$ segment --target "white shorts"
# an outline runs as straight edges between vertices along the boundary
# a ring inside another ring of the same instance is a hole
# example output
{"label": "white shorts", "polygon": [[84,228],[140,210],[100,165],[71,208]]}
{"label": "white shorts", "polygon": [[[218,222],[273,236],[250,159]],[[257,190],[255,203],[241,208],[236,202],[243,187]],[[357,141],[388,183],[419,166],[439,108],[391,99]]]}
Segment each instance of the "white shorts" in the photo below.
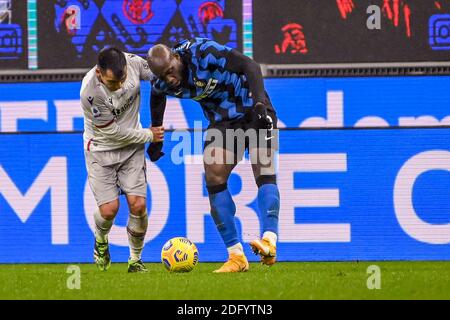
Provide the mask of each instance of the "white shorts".
{"label": "white shorts", "polygon": [[116,200],[122,192],[128,195],[134,195],[146,198],[147,192],[146,165],[144,151],[145,144],[134,144],[123,148],[110,151],[97,151],[93,152],[85,150],[85,159],[89,182],[92,191],[98,206]]}

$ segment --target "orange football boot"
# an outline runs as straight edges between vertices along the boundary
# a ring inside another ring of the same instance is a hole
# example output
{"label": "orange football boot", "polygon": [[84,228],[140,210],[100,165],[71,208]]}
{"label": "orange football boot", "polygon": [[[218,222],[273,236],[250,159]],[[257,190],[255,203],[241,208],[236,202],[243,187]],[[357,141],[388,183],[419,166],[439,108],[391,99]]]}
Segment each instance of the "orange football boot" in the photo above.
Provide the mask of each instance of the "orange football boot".
{"label": "orange football boot", "polygon": [[271,242],[266,238],[264,238],[260,240],[254,240],[250,242],[250,246],[251,246],[253,252],[261,256],[261,263],[265,265],[269,266],[273,265],[276,261],[276,246],[269,243]]}
{"label": "orange football boot", "polygon": [[217,273],[224,273],[243,272],[248,271],[249,267],[249,264],[247,259],[245,255],[230,254],[229,257],[228,261],[227,261],[218,269],[212,272]]}

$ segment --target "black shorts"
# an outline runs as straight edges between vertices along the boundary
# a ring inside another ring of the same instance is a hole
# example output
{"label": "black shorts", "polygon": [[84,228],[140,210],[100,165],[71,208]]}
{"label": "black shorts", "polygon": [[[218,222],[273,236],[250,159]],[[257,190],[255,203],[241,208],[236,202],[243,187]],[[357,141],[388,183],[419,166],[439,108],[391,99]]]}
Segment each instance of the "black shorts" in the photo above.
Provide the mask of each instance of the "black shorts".
{"label": "black shorts", "polygon": [[204,150],[208,147],[214,147],[221,148],[232,151],[237,159],[242,159],[244,151],[254,148],[261,148],[278,150],[278,133],[277,122],[278,120],[276,114],[273,110],[269,109],[267,111],[268,116],[272,118],[273,124],[273,128],[269,130],[262,129],[258,130],[254,125],[251,118],[251,114],[246,115],[241,118],[217,122],[208,126],[206,138],[204,145]]}

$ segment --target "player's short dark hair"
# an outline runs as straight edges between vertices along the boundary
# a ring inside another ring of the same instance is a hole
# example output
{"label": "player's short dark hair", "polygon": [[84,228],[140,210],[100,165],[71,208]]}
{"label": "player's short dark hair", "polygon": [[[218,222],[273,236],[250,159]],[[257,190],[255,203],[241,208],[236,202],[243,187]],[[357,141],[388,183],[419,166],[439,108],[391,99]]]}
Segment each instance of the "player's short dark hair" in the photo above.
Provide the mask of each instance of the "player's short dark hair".
{"label": "player's short dark hair", "polygon": [[124,53],[116,47],[109,47],[101,50],[98,56],[98,61],[97,65],[101,70],[102,72],[106,72],[106,70],[110,69],[116,78],[121,79],[124,77],[127,62]]}

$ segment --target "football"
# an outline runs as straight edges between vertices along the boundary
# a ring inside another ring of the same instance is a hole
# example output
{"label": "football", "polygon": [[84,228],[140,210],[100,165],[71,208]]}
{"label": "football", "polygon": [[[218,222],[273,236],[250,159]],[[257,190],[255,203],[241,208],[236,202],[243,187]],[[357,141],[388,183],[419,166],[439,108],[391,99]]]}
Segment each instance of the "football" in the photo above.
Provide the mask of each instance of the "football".
{"label": "football", "polygon": [[173,272],[188,272],[192,271],[198,262],[198,251],[194,243],[188,239],[183,237],[176,237],[167,241],[164,245],[161,252],[161,260],[164,266],[168,271]]}

